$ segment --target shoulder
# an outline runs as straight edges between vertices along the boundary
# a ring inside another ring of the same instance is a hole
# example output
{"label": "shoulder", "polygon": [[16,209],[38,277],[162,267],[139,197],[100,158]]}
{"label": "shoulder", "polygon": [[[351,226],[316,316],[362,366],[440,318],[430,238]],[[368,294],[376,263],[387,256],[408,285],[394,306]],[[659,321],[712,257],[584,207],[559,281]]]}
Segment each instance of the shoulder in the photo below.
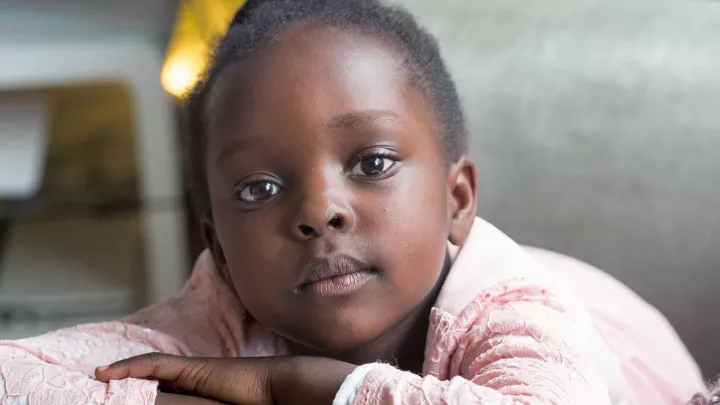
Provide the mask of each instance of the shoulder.
{"label": "shoulder", "polygon": [[508,368],[516,368],[519,376],[541,370],[544,375],[558,377],[557,384],[575,386],[561,379],[571,376],[593,381],[585,389],[608,389],[613,403],[628,396],[628,387],[617,360],[595,328],[584,307],[555,283],[548,283],[540,278],[526,277],[505,280],[484,291],[468,304],[454,320],[453,334],[457,343],[448,363],[456,369],[450,373],[471,378],[484,375],[489,376],[504,372]]}
{"label": "shoulder", "polygon": [[675,330],[662,313],[621,282],[601,270],[579,260],[557,253],[535,248],[526,248],[536,259],[542,262],[555,277],[562,280],[582,302],[596,329],[621,367],[628,381],[632,381],[632,389],[639,402],[652,403],[659,398],[671,398],[679,403],[704,388],[702,375],[696,363]]}
{"label": "shoulder", "polygon": [[173,337],[188,347],[189,355],[208,356],[238,356],[238,341],[243,334],[244,311],[226,283],[218,273],[210,253],[206,250],[196,260],[192,273],[184,287],[177,295],[162,303],[141,310],[122,321],[141,326]]}
{"label": "shoulder", "polygon": [[265,329],[250,317],[235,292],[218,270],[209,251],[205,250],[197,259],[191,277],[178,295],[163,303],[142,310],[123,321],[152,329],[174,337],[188,346],[190,350],[190,355],[210,357],[251,357],[284,354],[287,350],[282,339]]}

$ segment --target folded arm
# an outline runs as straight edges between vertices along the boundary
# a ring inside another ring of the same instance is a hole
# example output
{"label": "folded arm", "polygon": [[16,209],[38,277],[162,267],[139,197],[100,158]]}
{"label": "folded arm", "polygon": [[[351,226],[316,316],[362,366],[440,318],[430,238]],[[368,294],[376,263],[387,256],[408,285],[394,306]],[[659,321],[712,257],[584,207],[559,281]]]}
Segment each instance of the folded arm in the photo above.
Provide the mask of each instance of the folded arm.
{"label": "folded arm", "polygon": [[[433,376],[422,377],[382,364],[356,370],[354,377],[361,382],[349,393],[338,395],[335,405],[433,404],[438,403],[493,405],[546,405],[573,405],[578,404],[609,405],[610,401],[606,382],[591,359],[594,355],[590,342],[598,341],[594,330],[565,307],[547,290],[527,287],[521,282],[515,285],[509,284],[479,298],[460,317],[450,324],[449,338],[452,352],[444,374],[455,377],[444,382]],[[345,382],[352,385],[353,374]],[[470,323],[462,318],[473,318]]]}
{"label": "folded arm", "polygon": [[23,340],[0,342],[0,405],[78,405],[82,404],[105,405],[150,405],[155,403],[157,383],[145,380],[130,379],[105,383],[96,380],[94,376],[95,368],[137,355],[156,352],[187,356],[237,356],[242,334],[239,324],[242,314],[235,306],[232,295],[214,273],[209,254],[205,253],[198,260],[192,277],[180,295],[163,304],[143,310],[119,322],[82,325]]}
{"label": "folded arm", "polygon": [[95,368],[126,357],[160,350],[164,351],[179,352],[178,347],[171,338],[139,326],[121,323],[102,323],[75,327],[32,338],[15,341],[0,342],[0,405],[17,404],[77,405],[84,404],[113,405],[117,404],[138,405],[154,404],[157,383],[149,381],[132,379],[104,384],[93,378]]}

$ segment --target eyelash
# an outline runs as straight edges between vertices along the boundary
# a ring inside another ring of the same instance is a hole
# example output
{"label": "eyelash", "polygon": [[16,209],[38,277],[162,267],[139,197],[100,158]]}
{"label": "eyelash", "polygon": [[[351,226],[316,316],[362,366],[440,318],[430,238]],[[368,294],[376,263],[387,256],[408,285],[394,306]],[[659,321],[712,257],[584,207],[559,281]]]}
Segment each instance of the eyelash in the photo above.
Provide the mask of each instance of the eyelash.
{"label": "eyelash", "polygon": [[397,160],[396,155],[388,149],[377,149],[367,153],[358,153],[356,156],[358,161],[369,158],[375,157],[388,158],[393,160]]}
{"label": "eyelash", "polygon": [[[283,187],[281,183],[275,179],[267,178],[259,178],[257,174],[248,178],[258,178],[258,180],[243,180],[232,187],[231,192],[234,200],[248,204],[258,204],[264,202],[270,201],[282,191]],[[350,167],[350,171],[367,159],[376,158],[387,159],[391,161],[391,166],[375,175],[362,175],[354,176],[369,181],[374,181],[383,179],[389,176],[399,162],[397,155],[393,152],[387,149],[375,149],[365,153],[361,152],[356,155],[356,158]],[[276,192],[268,198],[252,201],[248,201],[242,198],[242,194],[254,186],[262,183],[270,183],[274,185]]]}
{"label": "eyelash", "polygon": [[[232,187],[231,192],[233,199],[240,202],[248,204],[255,204],[273,199],[278,194],[282,191],[283,186],[279,181],[273,178],[274,176],[265,175],[267,178],[258,178],[263,175],[256,174],[248,177]],[[269,183],[273,184],[276,190],[275,194],[274,194],[268,198],[252,201],[248,201],[242,198],[242,194],[247,190],[248,190],[255,185],[261,184],[262,183]]]}
{"label": "eyelash", "polygon": [[374,149],[369,152],[363,153],[358,153],[354,162],[351,167],[351,171],[359,164],[361,164],[364,160],[372,158],[378,158],[390,160],[393,163],[387,169],[375,175],[365,175],[357,176],[365,179],[374,180],[383,179],[392,173],[393,168],[399,163],[399,160],[396,153],[387,149]]}

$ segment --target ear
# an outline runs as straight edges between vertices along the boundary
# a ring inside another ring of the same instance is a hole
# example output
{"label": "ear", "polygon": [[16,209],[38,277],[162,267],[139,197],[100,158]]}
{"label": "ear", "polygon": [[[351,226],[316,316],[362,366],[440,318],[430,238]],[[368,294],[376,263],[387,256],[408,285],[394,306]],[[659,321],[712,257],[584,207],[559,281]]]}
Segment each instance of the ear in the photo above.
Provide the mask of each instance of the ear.
{"label": "ear", "polygon": [[450,223],[449,224],[449,241],[456,246],[460,246],[464,244],[470,232],[476,216],[477,206],[477,170],[475,165],[469,156],[463,156],[456,163],[452,164],[448,172],[448,180],[449,202],[448,206]]}
{"label": "ear", "polygon": [[206,246],[210,251],[216,266],[224,278],[228,279],[227,268],[227,264],[226,259],[212,220],[209,215],[203,215],[200,219],[202,237]]}

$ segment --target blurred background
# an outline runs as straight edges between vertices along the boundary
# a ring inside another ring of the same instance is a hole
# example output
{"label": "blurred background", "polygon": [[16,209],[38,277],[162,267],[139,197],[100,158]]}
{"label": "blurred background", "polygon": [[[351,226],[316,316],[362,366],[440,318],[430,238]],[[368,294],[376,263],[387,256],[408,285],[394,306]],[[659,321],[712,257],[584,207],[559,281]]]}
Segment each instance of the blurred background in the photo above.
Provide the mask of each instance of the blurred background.
{"label": "blurred background", "polygon": [[[720,372],[720,326],[716,314],[720,301],[720,156],[720,2],[713,0],[486,0],[393,0],[410,8],[439,40],[466,107],[471,135],[471,151],[480,169],[480,214],[522,243],[550,249],[583,259],[620,279],[663,312],[675,326],[709,378]],[[0,339],[23,337],[82,322],[113,319],[170,297],[181,288],[201,247],[181,175],[179,151],[183,132],[181,94],[198,79],[214,38],[221,34],[241,0],[137,0],[111,1],[73,0],[0,0]]]}

